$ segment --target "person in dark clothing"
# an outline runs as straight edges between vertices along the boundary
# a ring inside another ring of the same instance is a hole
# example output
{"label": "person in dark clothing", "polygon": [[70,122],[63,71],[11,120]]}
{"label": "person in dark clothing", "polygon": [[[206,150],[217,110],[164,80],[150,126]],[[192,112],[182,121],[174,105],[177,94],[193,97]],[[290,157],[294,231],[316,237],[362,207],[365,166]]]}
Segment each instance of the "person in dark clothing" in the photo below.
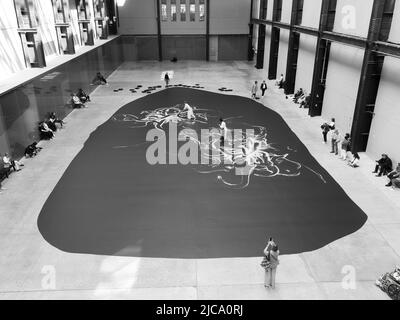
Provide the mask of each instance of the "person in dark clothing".
{"label": "person in dark clothing", "polygon": [[89,95],[86,94],[83,90],[84,89],[79,88],[77,94],[78,97],[82,103],[90,102],[90,98]]}
{"label": "person in dark clothing", "polygon": [[57,117],[55,113],[56,112],[51,112],[49,118],[55,125],[56,123],[60,124],[60,125],[62,128],[65,123],[64,121],[58,118]]}
{"label": "person in dark clothing", "polygon": [[301,99],[304,95],[305,94],[303,89],[301,88],[294,94],[293,101],[293,102],[297,103],[295,104],[299,103],[299,99]]}
{"label": "person in dark clothing", "polygon": [[283,74],[281,74],[280,78],[277,82],[277,84],[280,90],[281,89],[284,87],[284,83],[285,83]]}
{"label": "person in dark clothing", "polygon": [[386,154],[382,154],[382,158],[381,159],[376,161],[377,164],[373,173],[377,173],[377,175],[375,176],[379,177],[383,175],[387,175],[388,173],[392,172],[392,162],[390,158]]}
{"label": "person in dark clothing", "polygon": [[298,108],[308,108],[310,107],[311,95],[307,95],[304,100],[300,103],[300,107]]}
{"label": "person in dark clothing", "polygon": [[40,139],[45,140],[49,140],[53,138],[54,136],[54,134],[52,130],[50,129],[45,121],[43,121],[39,124],[40,138]]}
{"label": "person in dark clothing", "polygon": [[386,186],[388,187],[393,186],[393,180],[396,179],[400,178],[400,164],[399,162],[395,170],[391,172],[387,175],[388,180],[389,178],[389,182]]}
{"label": "person in dark clothing", "polygon": [[31,158],[37,155],[38,153],[41,149],[40,147],[37,147],[37,142],[35,142],[33,143],[27,147],[26,146],[25,153],[25,157],[29,157]]}
{"label": "person in dark clothing", "polygon": [[330,126],[326,123],[324,123],[321,127],[324,141],[325,145],[327,142],[327,135],[330,130]]}
{"label": "person in dark clothing", "polygon": [[58,131],[57,130],[57,127],[55,123],[55,120],[53,118],[49,117],[48,121],[46,122],[49,128],[54,132]]}
{"label": "person in dark clothing", "polygon": [[261,85],[262,96],[264,97],[265,93],[267,89],[267,85],[265,81],[263,81],[263,83]]}
{"label": "person in dark clothing", "polygon": [[100,72],[97,72],[96,76],[95,77],[92,82],[93,85],[103,85],[107,84],[107,80],[104,77]]}
{"label": "person in dark clothing", "polygon": [[169,84],[170,79],[168,73],[169,72],[166,72],[164,78],[166,88]]}

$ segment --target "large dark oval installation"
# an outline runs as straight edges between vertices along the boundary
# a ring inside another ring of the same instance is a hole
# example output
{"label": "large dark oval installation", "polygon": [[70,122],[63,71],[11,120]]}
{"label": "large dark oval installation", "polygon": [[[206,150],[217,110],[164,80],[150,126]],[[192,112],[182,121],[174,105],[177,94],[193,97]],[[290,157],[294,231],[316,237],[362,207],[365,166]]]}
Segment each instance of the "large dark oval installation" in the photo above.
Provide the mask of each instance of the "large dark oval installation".
{"label": "large dark oval installation", "polygon": [[[64,251],[78,253],[163,258],[220,258],[261,256],[268,237],[275,237],[282,254],[292,254],[315,250],[360,229],[367,220],[367,216],[320,165],[277,113],[250,99],[185,88],[170,88],[126,104],[90,135],[83,148],[71,163],[45,203],[38,219],[38,227],[44,238],[52,245]],[[228,130],[219,130],[220,117],[225,121]]]}

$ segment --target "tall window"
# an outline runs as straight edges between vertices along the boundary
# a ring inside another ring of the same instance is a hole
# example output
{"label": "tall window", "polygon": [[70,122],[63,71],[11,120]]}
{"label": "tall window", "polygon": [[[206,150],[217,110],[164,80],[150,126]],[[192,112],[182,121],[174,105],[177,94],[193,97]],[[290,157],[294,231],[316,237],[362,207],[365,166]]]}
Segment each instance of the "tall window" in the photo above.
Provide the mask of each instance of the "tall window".
{"label": "tall window", "polygon": [[186,0],[180,0],[180,21],[186,21]]}
{"label": "tall window", "polygon": [[161,20],[163,21],[167,21],[167,0],[161,0]]}
{"label": "tall window", "polygon": [[190,21],[195,21],[196,9],[195,0],[190,0],[189,13],[190,11]]}
{"label": "tall window", "polygon": [[200,0],[199,3],[199,19],[200,21],[204,21],[205,19],[205,0]]}
{"label": "tall window", "polygon": [[176,1],[177,0],[171,0],[171,21],[176,21],[177,19]]}

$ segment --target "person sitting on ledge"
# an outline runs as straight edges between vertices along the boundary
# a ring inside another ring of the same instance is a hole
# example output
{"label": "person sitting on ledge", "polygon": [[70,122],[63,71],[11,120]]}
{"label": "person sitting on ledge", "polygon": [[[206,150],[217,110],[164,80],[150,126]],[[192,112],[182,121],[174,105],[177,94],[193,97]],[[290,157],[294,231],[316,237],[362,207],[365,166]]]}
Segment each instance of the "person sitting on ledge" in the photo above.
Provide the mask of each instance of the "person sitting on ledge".
{"label": "person sitting on ledge", "polygon": [[92,85],[103,85],[107,84],[107,82],[103,75],[99,72],[98,71],[95,77],[92,81]]}
{"label": "person sitting on ledge", "polygon": [[390,158],[386,154],[382,154],[382,158],[381,159],[376,161],[377,164],[373,173],[377,173],[377,175],[375,176],[379,177],[383,175],[387,175],[388,173],[392,171],[392,162]]}
{"label": "person sitting on ledge", "polygon": [[37,142],[35,142],[30,145],[26,147],[25,152],[25,157],[29,157],[31,158],[37,155],[38,153],[42,148],[38,147],[37,146]]}
{"label": "person sitting on ledge", "polygon": [[15,172],[16,171],[20,171],[22,169],[19,167],[24,166],[24,165],[15,160],[11,159],[11,158],[8,153],[5,153],[2,160],[3,160],[4,168],[7,169],[13,168]]}
{"label": "person sitting on ledge", "polygon": [[303,89],[301,88],[294,94],[293,101],[293,102],[297,103],[295,104],[299,103],[299,101],[305,94]]}
{"label": "person sitting on ledge", "polygon": [[307,95],[304,95],[304,97],[300,99],[300,107],[298,108],[309,108],[311,99],[311,94]]}
{"label": "person sitting on ledge", "polygon": [[356,152],[354,153],[353,154],[353,159],[348,163],[351,167],[356,168],[360,167],[359,166],[360,157],[358,153]]}
{"label": "person sitting on ledge", "polygon": [[393,180],[400,178],[400,164],[399,162],[395,170],[389,173],[387,176],[389,180],[389,182],[386,186],[388,187],[393,186]]}
{"label": "person sitting on ledge", "polygon": [[40,138],[40,139],[47,140],[49,140],[53,138],[54,136],[54,132],[50,129],[45,121],[43,121],[39,124]]}
{"label": "person sitting on ledge", "polygon": [[72,106],[74,109],[77,108],[83,108],[85,107],[84,103],[82,103],[78,96],[76,94],[72,93],[71,94],[71,102]]}
{"label": "person sitting on ledge", "polygon": [[285,83],[283,74],[281,74],[280,78],[277,82],[277,84],[280,90],[281,89],[284,87],[284,83]]}
{"label": "person sitting on ledge", "polygon": [[90,102],[90,98],[89,95],[86,94],[83,90],[84,89],[79,88],[77,94],[78,97],[82,103]]}
{"label": "person sitting on ledge", "polygon": [[55,125],[56,123],[60,124],[61,128],[62,128],[65,123],[64,121],[58,118],[57,117],[55,112],[51,112],[49,116],[49,120],[51,120]]}

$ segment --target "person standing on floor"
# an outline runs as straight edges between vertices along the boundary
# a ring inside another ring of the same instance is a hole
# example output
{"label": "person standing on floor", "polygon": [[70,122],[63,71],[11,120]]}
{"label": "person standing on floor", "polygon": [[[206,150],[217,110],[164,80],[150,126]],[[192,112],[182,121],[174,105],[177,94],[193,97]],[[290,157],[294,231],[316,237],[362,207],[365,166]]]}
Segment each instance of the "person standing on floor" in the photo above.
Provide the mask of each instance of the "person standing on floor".
{"label": "person standing on floor", "polygon": [[258,81],[254,81],[256,82],[254,83],[251,90],[252,98],[255,99],[257,95],[258,89]]}
{"label": "person standing on floor", "polygon": [[275,246],[275,242],[274,242],[273,238],[269,238],[269,240],[263,252],[264,253],[264,257],[261,263],[261,267],[264,268],[264,285],[266,289],[269,285],[269,280],[270,260],[270,251],[271,251],[273,246]]}
{"label": "person standing on floor", "polygon": [[339,130],[337,129],[335,129],[331,137],[332,149],[331,153],[336,153],[334,154],[338,155],[338,151],[339,135]]}
{"label": "person standing on floor", "polygon": [[321,126],[323,137],[323,141],[324,139],[323,143],[326,144],[327,142],[327,137],[329,130],[330,132],[330,127],[326,122]]}
{"label": "person standing on floor", "polygon": [[350,148],[350,134],[346,134],[342,142],[341,143],[341,159],[345,161],[347,158],[347,153]]}
{"label": "person standing on floor", "polygon": [[277,268],[279,264],[279,253],[280,253],[277,245],[275,244],[274,244],[269,252],[269,268],[267,272],[267,275],[266,288],[270,288],[275,289],[276,274]]}
{"label": "person standing on floor", "polygon": [[265,79],[261,85],[262,96],[263,98],[267,89],[267,85]]}
{"label": "person standing on floor", "polygon": [[167,87],[168,87],[170,79],[169,74],[168,76],[168,72],[166,72],[164,78],[166,88]]}

